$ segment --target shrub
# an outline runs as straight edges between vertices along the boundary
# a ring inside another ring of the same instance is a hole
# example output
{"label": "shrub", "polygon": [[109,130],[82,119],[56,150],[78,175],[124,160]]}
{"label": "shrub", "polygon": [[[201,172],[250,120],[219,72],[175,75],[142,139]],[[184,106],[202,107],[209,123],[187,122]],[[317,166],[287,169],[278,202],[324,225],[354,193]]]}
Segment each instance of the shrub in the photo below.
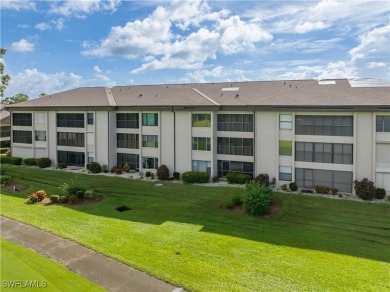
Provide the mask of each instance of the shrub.
{"label": "shrub", "polygon": [[152,175],[151,171],[146,171],[145,174],[146,177],[151,177],[151,173]]}
{"label": "shrub", "polygon": [[69,196],[68,201],[73,204],[77,202],[78,198],[77,200],[77,196],[71,195],[73,196]]}
{"label": "shrub", "polygon": [[276,187],[276,179],[277,178],[273,177],[270,183],[270,186],[275,187]]}
{"label": "shrub", "polygon": [[0,175],[5,175],[5,169],[1,168],[0,169]]}
{"label": "shrub", "polygon": [[354,183],[354,188],[357,196],[362,199],[365,200],[371,200],[375,197],[376,193],[376,188],[374,187],[374,183],[369,180],[366,178],[365,178],[360,181],[355,180]]}
{"label": "shrub", "polygon": [[46,196],[46,194],[44,190],[40,190],[40,191],[35,192],[37,193],[32,193],[32,194],[28,196],[29,202],[32,203],[41,202]]}
{"label": "shrub", "polygon": [[230,209],[234,208],[235,205],[234,204],[232,200],[229,200],[225,202],[224,205],[225,208]]}
{"label": "shrub", "polygon": [[336,195],[338,193],[338,189],[336,188],[331,188],[331,191],[332,195]]}
{"label": "shrub", "polygon": [[150,175],[151,179],[153,179],[155,178],[155,174],[153,173],[151,173],[151,177]]}
{"label": "shrub", "polygon": [[128,163],[125,163],[123,166],[123,172],[124,170],[127,174],[130,170],[130,167]]}
{"label": "shrub", "polygon": [[247,175],[248,174],[236,173],[228,173],[226,176],[228,183],[233,184],[243,184],[247,183],[251,180],[251,176]]}
{"label": "shrub", "polygon": [[[86,190],[84,186],[82,186],[79,184],[72,181],[70,185],[66,183],[65,183],[59,187],[63,191],[64,195],[69,196],[73,195],[74,196],[81,196],[81,194],[82,193],[83,196]],[[81,193],[77,194],[79,193],[77,192],[81,192]]]}
{"label": "shrub", "polygon": [[67,196],[60,196],[59,199],[59,203],[68,203],[69,197]]}
{"label": "shrub", "polygon": [[89,165],[89,171],[92,173],[98,173],[102,172],[102,168],[100,164],[101,163],[95,162],[91,162]]}
{"label": "shrub", "polygon": [[384,199],[386,195],[386,192],[384,188],[377,188],[376,191],[375,198],[378,199]]}
{"label": "shrub", "polygon": [[243,203],[244,208],[246,212],[254,216],[258,216],[266,214],[271,203],[273,195],[270,187],[252,180],[249,184],[247,184],[244,192]]}
{"label": "shrub", "polygon": [[283,184],[281,187],[281,188],[283,191],[287,191],[288,189],[288,188],[287,184]]}
{"label": "shrub", "polygon": [[51,166],[51,160],[50,158],[46,158],[45,157],[37,159],[37,164],[39,168],[46,168]]}
{"label": "shrub", "polygon": [[170,172],[168,167],[164,164],[161,164],[157,169],[156,175],[159,180],[169,180]]}
{"label": "shrub", "polygon": [[0,175],[0,183],[1,185],[5,185],[8,184],[11,179],[11,176],[4,175]]}
{"label": "shrub", "polygon": [[76,191],[76,196],[79,200],[83,200],[84,198],[84,194],[85,192],[81,190],[77,190],[79,191]]}
{"label": "shrub", "polygon": [[102,171],[105,173],[109,172],[108,171],[108,165],[104,164],[102,166]]}
{"label": "shrub", "polygon": [[3,164],[3,163],[6,164],[21,165],[22,163],[22,158],[18,157],[8,156],[0,156],[0,163]]}
{"label": "shrub", "polygon": [[4,147],[0,148],[0,154],[5,154],[9,152],[10,150],[10,148],[8,147]]}
{"label": "shrub", "polygon": [[321,194],[329,194],[329,193],[331,190],[331,188],[327,186],[320,185],[316,185],[315,188],[314,187],[316,193]]}
{"label": "shrub", "polygon": [[84,194],[84,198],[87,199],[92,199],[96,197],[96,195],[94,191],[92,190],[87,190]]}
{"label": "shrub", "polygon": [[37,165],[37,161],[36,158],[27,158],[23,160],[23,163],[26,165],[31,166],[35,166]]}
{"label": "shrub", "polygon": [[256,180],[257,182],[265,185],[268,186],[270,185],[269,175],[267,174],[260,174],[255,178],[255,182]]}
{"label": "shrub", "polygon": [[51,203],[53,203],[54,204],[59,202],[60,196],[58,195],[53,195],[49,197],[51,198],[50,199]]}
{"label": "shrub", "polygon": [[180,180],[180,173],[178,172],[173,172],[173,179],[176,180]]}
{"label": "shrub", "polygon": [[121,174],[122,174],[122,169],[118,167],[113,167],[110,169],[110,173]]}
{"label": "shrub", "polygon": [[241,195],[239,194],[234,194],[233,196],[232,194],[231,201],[232,201],[234,205],[241,205],[243,203],[241,197]]}
{"label": "shrub", "polygon": [[67,164],[65,163],[58,163],[57,166],[57,168],[62,169],[67,168]]}
{"label": "shrub", "polygon": [[212,182],[215,183],[219,182],[219,176],[217,175],[212,177]]}
{"label": "shrub", "polygon": [[210,175],[209,173],[205,172],[184,172],[181,177],[184,183],[206,183],[209,181]]}
{"label": "shrub", "polygon": [[291,182],[289,185],[289,189],[294,192],[297,191],[298,188],[295,182]]}

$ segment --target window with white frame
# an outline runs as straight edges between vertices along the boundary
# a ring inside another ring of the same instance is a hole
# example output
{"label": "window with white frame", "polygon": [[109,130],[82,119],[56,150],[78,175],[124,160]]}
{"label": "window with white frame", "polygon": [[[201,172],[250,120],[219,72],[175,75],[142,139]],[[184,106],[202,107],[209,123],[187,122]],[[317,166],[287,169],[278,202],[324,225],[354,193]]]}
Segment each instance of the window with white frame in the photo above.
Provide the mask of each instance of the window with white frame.
{"label": "window with white frame", "polygon": [[211,173],[211,161],[193,160],[192,161],[192,171],[197,172],[204,172]]}
{"label": "window with white frame", "polygon": [[35,131],[35,141],[46,141],[46,131]]}
{"label": "window with white frame", "polygon": [[279,129],[284,129],[291,130],[292,128],[292,115],[290,114],[280,114],[279,117]]}
{"label": "window with white frame", "polygon": [[279,166],[279,180],[284,181],[291,181],[292,179],[292,167],[290,166]]}
{"label": "window with white frame", "polygon": [[95,156],[94,152],[88,152],[88,163],[94,162],[95,158]]}
{"label": "window with white frame", "polygon": [[157,169],[158,167],[158,158],[154,157],[142,157],[143,168],[146,169]]}

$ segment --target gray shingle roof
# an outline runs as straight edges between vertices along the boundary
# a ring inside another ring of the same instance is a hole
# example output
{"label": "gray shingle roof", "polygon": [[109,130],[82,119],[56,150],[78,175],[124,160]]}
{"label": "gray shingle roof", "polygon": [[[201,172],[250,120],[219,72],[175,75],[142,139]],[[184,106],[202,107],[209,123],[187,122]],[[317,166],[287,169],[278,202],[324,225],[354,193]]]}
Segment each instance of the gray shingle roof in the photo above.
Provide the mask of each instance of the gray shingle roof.
{"label": "gray shingle roof", "polygon": [[115,106],[122,107],[173,106],[213,106],[217,105],[226,106],[333,106],[390,106],[390,86],[374,87],[352,87],[347,79],[337,79],[334,84],[321,85],[317,80],[272,81],[236,82],[189,84],[149,85],[125,86],[117,86],[110,89],[101,87],[79,88],[54,94],[22,103],[10,106],[10,108],[51,107],[102,107]]}

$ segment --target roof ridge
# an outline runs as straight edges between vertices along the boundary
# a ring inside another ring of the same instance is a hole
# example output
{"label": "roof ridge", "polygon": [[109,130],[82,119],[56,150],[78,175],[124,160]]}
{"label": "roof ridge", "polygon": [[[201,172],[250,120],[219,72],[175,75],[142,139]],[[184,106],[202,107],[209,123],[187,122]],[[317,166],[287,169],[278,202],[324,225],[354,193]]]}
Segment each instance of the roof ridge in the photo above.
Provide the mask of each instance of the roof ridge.
{"label": "roof ridge", "polygon": [[202,96],[209,101],[215,105],[219,106],[221,105],[203,93],[197,89],[195,88],[191,88],[200,95]]}
{"label": "roof ridge", "polygon": [[115,99],[111,90],[111,89],[106,87],[105,89],[108,101],[110,106],[115,106],[117,105]]}

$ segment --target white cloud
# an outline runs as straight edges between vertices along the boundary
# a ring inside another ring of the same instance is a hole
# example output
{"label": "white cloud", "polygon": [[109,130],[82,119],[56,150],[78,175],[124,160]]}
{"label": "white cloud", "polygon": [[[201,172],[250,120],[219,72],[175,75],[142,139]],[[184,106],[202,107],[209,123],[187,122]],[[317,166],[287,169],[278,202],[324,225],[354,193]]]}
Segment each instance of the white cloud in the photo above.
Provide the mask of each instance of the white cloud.
{"label": "white cloud", "polygon": [[24,93],[26,94],[31,98],[29,99],[38,97],[40,93],[45,92],[43,93],[49,94],[58,92],[82,86],[83,78],[80,76],[72,73],[58,72],[53,74],[49,74],[41,72],[34,68],[35,69],[27,69],[22,72],[15,75],[11,75],[9,85],[6,90],[6,96],[12,96],[18,93]]}
{"label": "white cloud", "polygon": [[368,68],[375,68],[386,67],[386,64],[383,62],[369,62],[367,65]]}
{"label": "white cloud", "polygon": [[323,22],[321,21],[311,22],[305,21],[307,22],[299,23],[297,24],[295,28],[295,32],[300,33],[305,33],[310,32],[316,30],[321,30],[328,27],[330,25],[327,25]]}
{"label": "white cloud", "polygon": [[21,39],[21,40],[17,42],[13,42],[11,45],[10,49],[17,52],[32,52],[34,49],[35,45],[32,43],[31,43],[24,39]]}
{"label": "white cloud", "polygon": [[98,80],[103,81],[105,82],[105,86],[111,87],[112,86],[116,86],[116,82],[112,80],[107,76],[102,73],[102,70],[98,67],[100,66],[95,65],[93,69],[95,76]]}
{"label": "white cloud", "polygon": [[186,74],[186,78],[182,79],[182,81],[188,82],[205,83],[210,82],[204,78],[207,77],[221,77],[224,67],[222,66],[218,66],[210,70],[203,69],[201,70],[197,70],[193,72],[190,72]]}
{"label": "white cloud", "polygon": [[36,3],[35,5],[34,1],[24,0],[3,0],[1,1],[0,2],[0,6],[2,10],[15,10],[19,12],[19,11],[24,10],[36,10]]}
{"label": "white cloud", "polygon": [[357,77],[357,74],[356,69],[353,65],[349,65],[342,61],[337,62],[329,63],[326,68],[323,69],[321,74],[314,78],[319,79],[327,79],[348,78],[353,78]]}
{"label": "white cloud", "polygon": [[[109,35],[98,44],[94,46],[87,42],[83,44],[84,50],[82,54],[96,57],[115,56],[121,56],[127,58],[142,58],[144,63],[130,72],[134,74],[143,72],[170,68],[179,69],[198,69],[208,60],[217,59],[218,52],[228,55],[244,52],[253,49],[258,42],[271,40],[272,36],[261,28],[258,24],[246,22],[236,15],[232,15],[225,9],[212,12],[206,1],[198,0],[190,2],[177,0],[166,6],[159,6],[147,17],[142,20],[137,20],[133,22],[129,22],[123,27],[119,26],[113,27]],[[183,31],[180,35],[176,33],[175,27]]]}
{"label": "white cloud", "polygon": [[50,30],[53,28],[54,28],[60,31],[64,28],[64,19],[62,18],[57,19],[59,20],[52,20],[48,22],[42,22],[35,25],[35,28],[42,31],[49,30]]}
{"label": "white cloud", "polygon": [[66,0],[65,2],[57,3],[53,4],[49,12],[53,14],[59,14],[64,16],[69,17],[73,16],[79,18],[83,18],[90,14],[101,11],[115,12],[119,5],[121,0],[94,0],[82,1]]}
{"label": "white cloud", "polygon": [[353,61],[364,58],[373,56],[378,57],[385,56],[389,56],[390,32],[390,25],[376,28],[364,35],[360,37],[360,44],[356,47],[350,50],[349,53],[351,56]]}

